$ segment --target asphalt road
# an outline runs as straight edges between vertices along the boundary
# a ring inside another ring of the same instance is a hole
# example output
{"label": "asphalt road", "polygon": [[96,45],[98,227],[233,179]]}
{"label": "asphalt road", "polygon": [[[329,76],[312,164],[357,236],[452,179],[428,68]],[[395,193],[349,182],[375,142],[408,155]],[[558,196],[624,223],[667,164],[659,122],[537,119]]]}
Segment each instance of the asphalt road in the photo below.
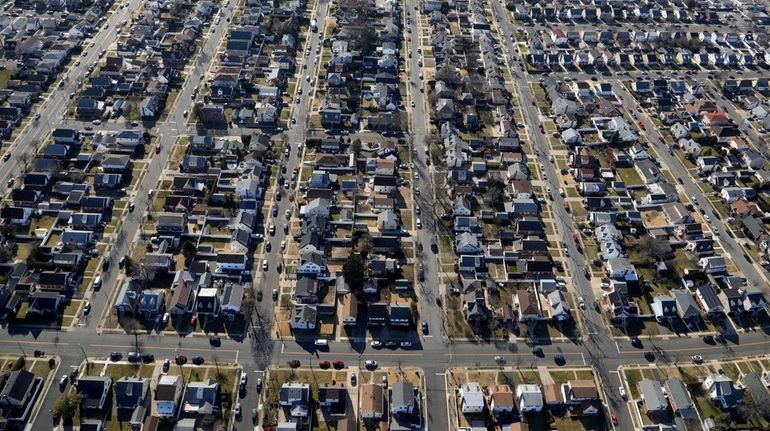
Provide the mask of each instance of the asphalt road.
{"label": "asphalt road", "polygon": [[[576,295],[583,298],[586,304],[593,304],[597,299],[589,282],[583,275],[584,269],[591,265],[578,250],[575,242],[572,238],[572,233],[579,231],[572,218],[562,206],[564,199],[556,192],[561,186],[558,181],[559,175],[554,164],[549,161],[550,150],[548,139],[540,129],[541,123],[538,109],[529,108],[535,105],[535,97],[528,84],[527,76],[514,60],[524,63],[525,59],[515,43],[514,27],[505,8],[505,4],[498,0],[493,0],[492,5],[504,47],[505,57],[513,77],[520,104],[520,111],[524,118],[528,135],[536,150],[536,159],[543,168],[540,174],[547,176],[546,184],[551,188],[551,196],[545,198],[553,203],[544,202],[549,208],[556,222],[556,228],[569,252],[567,260],[572,287]],[[600,313],[589,305],[583,309],[578,308],[572,313],[581,313],[585,333],[583,338],[589,363],[594,366],[603,381],[609,381],[611,369],[603,358],[604,354],[613,348],[613,341],[608,335]],[[610,408],[610,413],[618,416],[620,429],[631,429],[632,423],[627,409]],[[620,399],[620,394],[616,393],[617,386],[604,387],[611,399]]]}
{"label": "asphalt road", "polygon": [[[433,176],[434,172],[428,162],[430,158],[429,144],[426,140],[428,118],[426,92],[420,92],[427,84],[421,77],[422,69],[418,62],[422,59],[420,18],[423,14],[408,3],[403,17],[406,31],[404,36],[407,50],[406,68],[409,81],[408,88],[409,102],[415,104],[410,109],[411,155],[418,178],[412,177],[413,189],[419,188],[420,194],[414,196],[414,203],[420,207],[421,214],[412,214],[416,228],[417,219],[421,220],[422,228],[415,230],[415,240],[418,245],[415,268],[422,264],[424,272],[424,281],[420,282],[417,276],[415,289],[419,292],[420,304],[420,320],[427,323],[428,334],[422,334],[422,348],[429,350],[441,347],[446,335],[444,312],[439,304],[439,298],[447,292],[441,292],[439,265],[432,245],[433,241],[438,245],[437,237],[448,234],[439,230],[438,217],[443,210],[434,198],[445,190],[436,190]],[[441,430],[450,429],[446,411],[447,407],[446,390],[443,366],[437,367],[435,363],[432,367],[424,368],[425,394],[425,411],[431,414],[427,418],[430,428]],[[417,322],[417,331],[422,331],[421,322]],[[410,359],[406,364],[411,365]],[[446,196],[443,201],[448,202]]]}

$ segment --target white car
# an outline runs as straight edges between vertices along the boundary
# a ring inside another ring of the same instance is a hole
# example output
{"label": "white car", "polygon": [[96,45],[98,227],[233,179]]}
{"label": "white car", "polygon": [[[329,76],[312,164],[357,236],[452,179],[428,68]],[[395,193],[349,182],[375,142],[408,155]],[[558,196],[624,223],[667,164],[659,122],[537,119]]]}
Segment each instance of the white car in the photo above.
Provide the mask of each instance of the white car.
{"label": "white car", "polygon": [[375,369],[379,366],[378,365],[377,361],[373,360],[366,360],[365,363],[366,368]]}
{"label": "white car", "polygon": [[240,417],[241,415],[241,407],[240,403],[236,403],[234,411],[236,417]]}
{"label": "white car", "polygon": [[269,231],[270,235],[274,235],[276,230],[275,225],[270,224]]}
{"label": "white car", "polygon": [[267,259],[264,259],[262,265],[263,272],[268,270],[268,263]]}
{"label": "white car", "polygon": [[416,223],[417,229],[422,229],[422,224],[420,218],[417,218]]}
{"label": "white car", "polygon": [[283,242],[282,240],[280,246],[282,250],[285,250],[286,246],[286,241],[284,240]]}
{"label": "white car", "polygon": [[692,357],[692,361],[699,364],[703,362],[703,357],[700,355],[693,355]]}
{"label": "white car", "polygon": [[240,378],[240,384],[241,386],[245,386],[247,384],[247,380],[248,378],[246,373],[244,372],[242,372]]}
{"label": "white car", "polygon": [[374,340],[370,342],[370,346],[373,347],[380,347],[382,346],[382,342],[377,340]]}
{"label": "white car", "polygon": [[619,388],[618,389],[620,394],[623,399],[626,399],[627,395],[626,396],[626,392],[623,386],[619,386]]}
{"label": "white car", "polygon": [[164,325],[167,324],[170,318],[170,314],[168,313],[164,313],[163,318],[162,316],[162,321]]}
{"label": "white car", "polygon": [[585,309],[586,307],[584,299],[582,297],[578,297],[578,300],[579,306],[581,309]]}
{"label": "white car", "polygon": [[97,125],[101,125],[101,120],[97,119],[96,119],[92,121],[92,124]]}
{"label": "white car", "polygon": [[400,342],[400,347],[405,348],[409,348],[413,346],[412,342],[408,341],[404,341]]}
{"label": "white car", "polygon": [[706,221],[706,222],[710,222],[711,220],[710,216],[708,214],[704,214],[704,216],[703,216]]}

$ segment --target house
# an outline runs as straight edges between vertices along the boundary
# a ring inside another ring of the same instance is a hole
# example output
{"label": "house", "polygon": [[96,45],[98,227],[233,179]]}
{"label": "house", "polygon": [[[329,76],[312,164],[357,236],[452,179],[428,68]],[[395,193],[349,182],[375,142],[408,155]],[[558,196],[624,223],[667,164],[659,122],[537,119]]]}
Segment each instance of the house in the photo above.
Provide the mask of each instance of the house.
{"label": "house", "polygon": [[715,274],[722,273],[726,272],[727,268],[725,260],[722,256],[710,256],[701,258],[698,262],[699,267],[708,274]]}
{"label": "house", "polygon": [[321,407],[325,407],[331,416],[338,416],[345,417],[347,412],[348,392],[345,386],[345,383],[338,383],[334,384],[320,384],[318,390],[318,403]]}
{"label": "house", "polygon": [[171,213],[164,213],[166,212],[157,214],[156,219],[156,231],[160,234],[178,234],[186,231],[187,225],[187,218],[185,214]]}
{"label": "house", "polygon": [[161,289],[148,289],[141,292],[139,299],[138,314],[145,319],[153,319],[157,316],[162,313],[165,307],[165,290]]}
{"label": "house", "polygon": [[310,385],[306,383],[285,383],[281,386],[279,400],[279,405],[289,410],[291,417],[307,417],[310,406]]}
{"label": "house", "polygon": [[507,385],[495,385],[490,388],[489,404],[489,408],[494,417],[497,418],[513,413],[514,409],[514,402],[513,393],[511,387]]}
{"label": "house", "polygon": [[383,385],[371,383],[361,384],[359,394],[360,404],[359,408],[361,419],[365,421],[378,421],[384,418],[385,412],[385,393]]}
{"label": "house", "polygon": [[745,310],[743,304],[743,292],[736,288],[723,288],[719,294],[719,298],[721,301],[724,309],[729,316],[740,316]]}
{"label": "house", "polygon": [[410,327],[412,322],[411,319],[412,314],[411,309],[408,305],[402,304],[393,304],[390,306],[389,325],[395,327]]}
{"label": "house", "polygon": [[459,390],[461,401],[461,410],[463,414],[474,413],[479,413],[483,411],[485,407],[484,395],[480,385],[476,382],[469,382],[461,386]]}
{"label": "house", "polygon": [[700,304],[702,309],[706,312],[707,316],[711,318],[724,315],[724,310],[722,302],[719,298],[710,283],[703,283],[697,287],[695,295],[699,304]]}
{"label": "house", "polygon": [[704,389],[708,394],[713,403],[724,410],[728,410],[734,408],[742,401],[743,395],[742,389],[738,388],[731,379],[724,375],[720,374],[712,374],[707,377],[702,384]]}
{"label": "house", "polygon": [[316,328],[318,310],[315,305],[296,305],[294,308],[292,313],[291,324],[292,329],[299,330],[312,330]]}
{"label": "house", "polygon": [[186,414],[201,415],[210,415],[218,412],[218,397],[219,383],[208,379],[203,381],[193,381],[188,383],[185,389],[184,396],[184,401],[182,405],[182,411]]}
{"label": "house", "polygon": [[304,276],[316,278],[328,273],[326,257],[320,251],[309,251],[301,253],[300,258],[300,263],[296,270],[296,274],[299,276]]}
{"label": "house", "polygon": [[394,415],[410,415],[414,413],[416,408],[416,404],[413,385],[408,381],[401,379],[392,385],[391,389],[390,412]]}
{"label": "house", "polygon": [[208,287],[199,289],[197,296],[196,309],[196,313],[203,316],[217,317],[221,310],[220,301],[217,288],[211,287]]}
{"label": "house", "polygon": [[380,232],[387,233],[395,233],[400,231],[400,222],[397,215],[391,210],[386,210],[377,215],[377,227]]}
{"label": "house", "polygon": [[244,286],[239,283],[227,283],[224,288],[222,298],[222,305],[221,310],[226,319],[231,321],[240,316],[241,316],[241,307],[244,295]]}
{"label": "house", "polygon": [[683,418],[692,418],[697,417],[697,410],[688,390],[687,387],[682,380],[673,377],[666,380],[665,385],[666,389],[673,412],[677,415]]}
{"label": "house", "polygon": [[669,324],[678,317],[677,307],[677,303],[674,297],[663,295],[656,295],[653,300],[651,307],[658,323],[667,323]]}
{"label": "house", "polygon": [[594,380],[569,380],[566,384],[562,385],[562,398],[570,410],[573,416],[597,416],[601,410],[599,403],[599,393]]}
{"label": "house", "polygon": [[111,398],[110,395],[113,381],[111,377],[107,376],[82,376],[78,378],[77,392],[81,399],[81,408],[88,410],[102,410]]}
{"label": "house", "polygon": [[668,407],[668,403],[664,395],[662,386],[658,380],[643,379],[637,383],[637,388],[640,395],[643,400],[647,415],[652,418],[663,418],[667,413]]}
{"label": "house", "polygon": [[[181,283],[177,285],[173,291],[168,311],[173,316],[184,316],[194,312],[195,292],[193,288],[192,279],[189,283]],[[176,274],[182,274],[187,271],[180,271]]]}
{"label": "house", "polygon": [[546,295],[548,306],[548,315],[553,322],[563,322],[571,320],[570,308],[568,303],[560,290],[556,289]]}
{"label": "house", "polygon": [[115,400],[119,418],[130,419],[133,415],[138,408],[144,410],[144,403],[149,391],[150,383],[149,379],[136,377],[127,377],[125,376],[118,379],[115,383]]}
{"label": "house", "polygon": [[678,290],[672,290],[672,293],[676,301],[678,315],[686,324],[695,326],[700,321],[701,315],[696,302],[692,294],[687,290],[682,289]]}
{"label": "house", "polygon": [[174,375],[161,375],[156,386],[153,398],[154,410],[159,418],[169,418],[176,417],[183,392],[184,385],[182,376]]}
{"label": "house", "polygon": [[22,368],[11,372],[8,376],[0,393],[0,406],[8,408],[22,408],[28,405],[34,395],[36,384],[36,380],[42,382],[42,379],[36,378],[34,374]]}
{"label": "house", "polygon": [[544,405],[543,395],[540,386],[533,384],[518,384],[515,391],[518,410],[521,413],[542,412]]}
{"label": "house", "polygon": [[230,271],[241,272],[245,270],[247,265],[248,257],[246,254],[238,253],[218,253],[216,259],[216,264],[215,269],[216,273],[226,273]]}
{"label": "house", "polygon": [[132,279],[124,282],[118,294],[115,305],[118,316],[122,316],[128,314],[132,314],[138,300],[141,286],[138,282]]}
{"label": "house", "polygon": [[746,311],[754,315],[760,314],[765,312],[765,299],[764,295],[761,290],[754,286],[749,286],[744,289],[744,299],[743,304]]}
{"label": "house", "polygon": [[338,297],[339,305],[339,316],[342,320],[342,324],[346,326],[356,325],[358,322],[357,313],[358,315],[358,301],[356,296],[351,293],[347,293]]}
{"label": "house", "polygon": [[292,294],[293,300],[299,303],[315,303],[319,302],[320,284],[316,279],[307,277],[300,277],[295,285],[293,295]]}

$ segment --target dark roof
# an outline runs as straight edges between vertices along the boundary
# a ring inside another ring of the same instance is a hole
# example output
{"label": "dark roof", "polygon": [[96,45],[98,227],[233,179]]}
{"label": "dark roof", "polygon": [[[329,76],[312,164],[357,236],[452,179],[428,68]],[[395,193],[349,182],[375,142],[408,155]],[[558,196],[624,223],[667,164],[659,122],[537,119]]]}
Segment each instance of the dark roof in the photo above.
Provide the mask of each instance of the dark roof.
{"label": "dark roof", "polygon": [[32,385],[35,378],[34,374],[23,369],[21,369],[11,373],[2,390],[0,393],[0,401],[3,401],[8,398],[15,400],[24,400]]}

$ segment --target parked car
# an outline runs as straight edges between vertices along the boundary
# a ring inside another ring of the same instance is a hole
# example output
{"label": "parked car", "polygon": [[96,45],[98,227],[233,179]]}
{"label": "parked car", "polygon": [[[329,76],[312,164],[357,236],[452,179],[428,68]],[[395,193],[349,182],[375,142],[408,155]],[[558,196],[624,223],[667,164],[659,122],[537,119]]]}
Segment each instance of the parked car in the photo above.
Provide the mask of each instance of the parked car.
{"label": "parked car", "polygon": [[345,365],[343,361],[339,360],[335,360],[332,364],[335,369],[340,369],[344,368]]}
{"label": "parked car", "polygon": [[194,356],[192,359],[192,363],[196,365],[202,365],[204,362],[204,358],[200,356]]}
{"label": "parked car", "polygon": [[365,367],[368,369],[375,369],[379,366],[378,365],[377,361],[373,360],[366,360],[365,363]]}
{"label": "parked car", "polygon": [[110,360],[114,361],[118,361],[122,359],[122,354],[119,352],[111,352],[110,355]]}
{"label": "parked car", "polygon": [[381,341],[377,340],[374,340],[370,342],[370,346],[374,348],[377,348],[382,347],[383,343]]}
{"label": "parked car", "polygon": [[187,358],[185,355],[176,355],[175,357],[175,361],[178,365],[182,365],[186,363],[188,359]]}
{"label": "parked car", "polygon": [[625,400],[627,396],[625,389],[623,386],[619,386],[619,392],[622,398]]}
{"label": "parked car", "polygon": [[295,359],[296,360],[290,360],[288,363],[288,365],[292,368],[298,368],[300,365],[300,361]]}
{"label": "parked car", "polygon": [[327,369],[330,368],[331,364],[330,362],[326,360],[323,360],[319,362],[319,367],[323,369]]}

